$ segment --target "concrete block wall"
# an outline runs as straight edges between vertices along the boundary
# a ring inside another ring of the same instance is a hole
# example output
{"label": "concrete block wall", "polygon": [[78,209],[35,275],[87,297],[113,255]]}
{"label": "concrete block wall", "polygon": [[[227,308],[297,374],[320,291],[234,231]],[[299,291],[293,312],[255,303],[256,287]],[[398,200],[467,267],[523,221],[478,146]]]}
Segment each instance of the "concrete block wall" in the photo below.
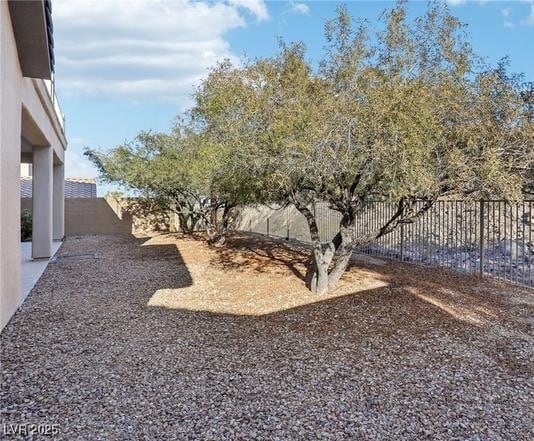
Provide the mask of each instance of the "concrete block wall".
{"label": "concrete block wall", "polygon": [[[161,231],[171,230],[172,226],[168,216],[148,213],[131,201],[112,198],[65,198],[65,236],[72,236],[107,234],[140,234],[156,230]],[[21,208],[32,211],[32,198],[21,198]]]}

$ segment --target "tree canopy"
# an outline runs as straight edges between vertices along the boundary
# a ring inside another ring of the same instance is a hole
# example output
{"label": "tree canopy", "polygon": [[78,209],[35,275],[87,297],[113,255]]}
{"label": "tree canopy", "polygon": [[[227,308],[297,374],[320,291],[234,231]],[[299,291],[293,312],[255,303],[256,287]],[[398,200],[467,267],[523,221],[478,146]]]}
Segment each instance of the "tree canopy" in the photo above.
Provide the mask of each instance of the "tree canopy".
{"label": "tree canopy", "polygon": [[[176,128],[172,134],[140,134],[135,143],[118,147],[109,155],[88,152],[105,177],[170,200],[180,208],[183,199],[209,197],[212,208],[221,204],[231,207],[249,203],[291,203],[306,217],[313,244],[311,290],[321,293],[333,287],[340,278],[355,247],[386,234],[429,209],[438,198],[474,198],[486,197],[521,198],[523,189],[532,188],[534,130],[531,95],[521,84],[521,78],[507,73],[506,59],[494,67],[486,66],[469,45],[464,27],[442,3],[431,3],[423,16],[409,21],[405,2],[400,2],[382,15],[383,27],[374,31],[364,22],[356,22],[342,5],[325,27],[326,47],[318,68],[314,69],[301,43],[281,44],[279,53],[272,57],[249,60],[238,66],[226,61],[216,66],[198,88],[186,128]],[[356,235],[356,216],[376,200],[396,201],[398,209],[383,226],[362,236]],[[320,200],[342,215],[338,233],[329,244],[321,243],[312,205]]]}

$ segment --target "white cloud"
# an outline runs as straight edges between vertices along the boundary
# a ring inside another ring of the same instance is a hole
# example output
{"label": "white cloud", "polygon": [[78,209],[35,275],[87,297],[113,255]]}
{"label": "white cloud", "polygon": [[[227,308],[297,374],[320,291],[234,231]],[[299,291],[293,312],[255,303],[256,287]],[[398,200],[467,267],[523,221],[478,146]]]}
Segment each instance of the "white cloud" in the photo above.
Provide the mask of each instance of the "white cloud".
{"label": "white cloud", "polygon": [[[471,3],[475,2],[475,0],[446,0],[447,3],[452,6],[456,6],[468,3],[468,1],[472,2]],[[477,0],[476,3],[482,6],[493,0]],[[498,1],[500,0],[496,0],[494,1]]]}
{"label": "white cloud", "polygon": [[98,173],[96,169],[88,160],[83,157],[77,152],[71,149],[67,149],[65,152],[65,177],[97,177]]}
{"label": "white cloud", "polygon": [[237,60],[224,37],[226,32],[246,26],[246,20],[240,13],[240,8],[247,8],[259,21],[268,18],[268,12],[263,1],[243,0],[231,0],[227,3],[189,0],[89,0],[83,1],[55,0],[53,12],[56,52],[56,72],[58,80],[58,87],[64,94],[128,99],[134,101],[146,99],[175,101],[182,104],[188,101],[193,88],[206,73],[208,68],[225,58]]}
{"label": "white cloud", "polygon": [[501,14],[504,18],[503,26],[506,28],[513,28],[516,26],[515,25],[511,19],[510,20],[512,9],[507,7],[500,10]]}
{"label": "white cloud", "polygon": [[255,16],[258,21],[268,20],[270,17],[266,6],[263,0],[229,0],[230,5],[237,7],[241,7],[246,9]]}
{"label": "white cloud", "polygon": [[530,26],[534,26],[534,1],[530,1],[530,12],[529,14],[523,22],[525,25]]}
{"label": "white cloud", "polygon": [[292,3],[291,10],[291,11],[296,13],[305,15],[309,14],[310,10],[309,6],[307,4],[303,3]]}
{"label": "white cloud", "polygon": [[[487,4],[492,2],[496,3],[501,1],[503,0],[452,0],[446,0],[446,4],[447,3],[452,6],[456,6],[468,3],[476,3],[481,6],[483,6]],[[524,0],[519,0],[522,1]]]}

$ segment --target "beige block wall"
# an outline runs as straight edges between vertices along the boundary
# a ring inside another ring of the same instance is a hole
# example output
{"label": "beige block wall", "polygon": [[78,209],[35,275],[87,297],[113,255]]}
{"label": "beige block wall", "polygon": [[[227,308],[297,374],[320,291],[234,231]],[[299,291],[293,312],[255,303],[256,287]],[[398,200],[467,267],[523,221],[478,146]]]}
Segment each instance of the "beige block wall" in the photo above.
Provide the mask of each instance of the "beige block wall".
{"label": "beige block wall", "polygon": [[65,236],[80,235],[109,234],[132,234],[132,216],[128,213],[121,212],[113,201],[109,201],[104,198],[65,198]]}
{"label": "beige block wall", "polygon": [[[155,231],[169,231],[171,227],[169,216],[153,214],[149,207],[140,207],[132,200],[119,200],[112,198],[65,198],[65,236],[74,236],[104,234],[140,234]],[[21,205],[22,209],[32,210],[32,198],[21,198]]]}
{"label": "beige block wall", "polygon": [[20,210],[20,186],[21,104],[22,75],[19,64],[17,51],[7,2],[1,0],[0,5],[0,331],[4,327],[18,307],[21,300]]}
{"label": "beige block wall", "polygon": [[266,206],[254,206],[240,207],[238,211],[236,224],[235,226],[236,230],[246,231],[280,237],[288,237],[288,233],[291,238],[306,242],[310,241],[310,235],[306,220],[293,206],[281,209],[277,209]]}

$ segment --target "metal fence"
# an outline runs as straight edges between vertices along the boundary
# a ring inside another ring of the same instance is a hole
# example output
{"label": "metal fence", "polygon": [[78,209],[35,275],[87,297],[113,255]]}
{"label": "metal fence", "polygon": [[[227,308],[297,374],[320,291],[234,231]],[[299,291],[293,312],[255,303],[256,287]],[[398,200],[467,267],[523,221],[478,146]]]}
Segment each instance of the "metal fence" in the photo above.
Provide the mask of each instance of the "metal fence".
{"label": "metal fence", "polygon": [[[388,235],[360,248],[359,252],[405,261],[445,267],[461,272],[484,275],[534,288],[534,247],[532,231],[534,212],[534,201],[511,203],[499,200],[480,201],[439,201],[423,215],[411,223],[406,223]],[[238,225],[240,229],[272,236],[300,240],[306,242],[311,241],[305,218],[293,207],[278,209],[266,207],[242,209]],[[362,236],[381,227],[394,213],[397,205],[387,202],[375,202],[362,212],[357,221],[356,234]],[[322,241],[329,242],[337,232],[341,215],[324,204],[318,204],[314,207]]]}

